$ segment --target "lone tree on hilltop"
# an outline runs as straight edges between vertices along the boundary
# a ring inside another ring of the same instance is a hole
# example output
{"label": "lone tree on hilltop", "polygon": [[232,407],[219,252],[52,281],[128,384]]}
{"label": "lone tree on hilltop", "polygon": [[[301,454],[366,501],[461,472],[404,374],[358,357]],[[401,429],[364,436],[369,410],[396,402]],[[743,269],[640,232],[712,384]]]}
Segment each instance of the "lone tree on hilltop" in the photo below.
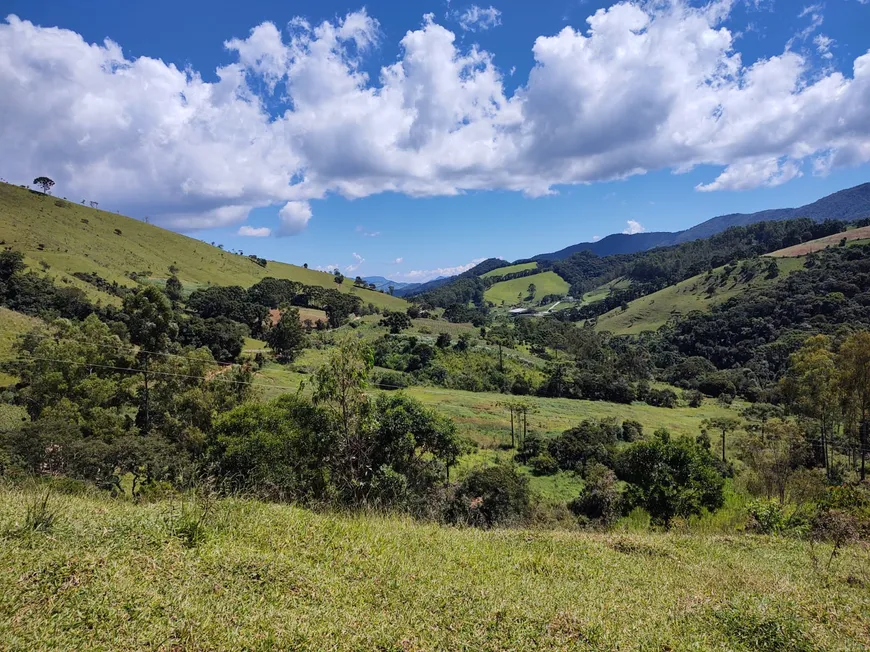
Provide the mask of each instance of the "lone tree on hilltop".
{"label": "lone tree on hilltop", "polygon": [[45,176],[39,176],[33,180],[33,184],[42,188],[44,194],[49,194],[51,189],[55,184],[53,180]]}

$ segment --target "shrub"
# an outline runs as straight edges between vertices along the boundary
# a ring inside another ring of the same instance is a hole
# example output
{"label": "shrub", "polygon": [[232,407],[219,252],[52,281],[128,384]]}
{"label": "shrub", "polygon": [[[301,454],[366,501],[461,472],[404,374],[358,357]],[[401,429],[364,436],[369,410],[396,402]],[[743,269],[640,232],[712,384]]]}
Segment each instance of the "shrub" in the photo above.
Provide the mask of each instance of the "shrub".
{"label": "shrub", "polygon": [[625,420],[622,424],[622,433],[621,437],[622,441],[633,442],[642,438],[643,434],[643,427],[641,423],[635,420]]}
{"label": "shrub", "polygon": [[472,470],[456,489],[448,508],[447,518],[452,522],[480,527],[490,527],[522,522],[528,514],[530,505],[530,495],[527,479],[518,473],[516,467],[500,464],[498,465]]}
{"label": "shrub", "polygon": [[601,464],[595,463],[588,467],[585,479],[586,484],[581,494],[569,504],[569,508],[575,515],[584,517],[601,525],[607,526],[613,523],[620,514],[622,500],[621,495],[616,485],[616,476],[612,470]]}
{"label": "shrub", "polygon": [[647,510],[655,521],[668,526],[675,517],[687,517],[699,514],[705,509],[716,510],[724,504],[724,479],[717,469],[716,462],[711,453],[694,441],[684,438],[672,439],[666,430],[656,431],[653,440],[631,444],[621,451],[616,460],[616,470],[619,478],[629,483],[626,498],[628,507],[640,506]]}
{"label": "shrub", "polygon": [[527,464],[531,469],[533,474],[537,476],[554,475],[559,469],[558,463],[553,456],[545,452],[534,457],[528,460]]}

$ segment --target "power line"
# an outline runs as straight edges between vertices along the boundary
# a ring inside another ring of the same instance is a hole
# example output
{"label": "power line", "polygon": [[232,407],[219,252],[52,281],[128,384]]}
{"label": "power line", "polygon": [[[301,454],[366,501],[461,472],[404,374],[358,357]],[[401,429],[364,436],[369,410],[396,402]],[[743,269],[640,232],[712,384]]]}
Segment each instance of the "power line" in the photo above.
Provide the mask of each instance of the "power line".
{"label": "power line", "polygon": [[[60,364],[67,364],[86,367],[91,367],[118,371],[131,372],[138,374],[143,373],[143,369],[74,361],[31,356],[27,358],[14,358],[5,360],[2,362],[28,362],[41,361]],[[298,386],[296,387],[246,381],[238,381],[220,378],[216,376],[211,377],[149,370],[147,374],[169,377],[175,377],[200,380],[214,382],[224,382],[230,384],[247,385],[298,390]]]}

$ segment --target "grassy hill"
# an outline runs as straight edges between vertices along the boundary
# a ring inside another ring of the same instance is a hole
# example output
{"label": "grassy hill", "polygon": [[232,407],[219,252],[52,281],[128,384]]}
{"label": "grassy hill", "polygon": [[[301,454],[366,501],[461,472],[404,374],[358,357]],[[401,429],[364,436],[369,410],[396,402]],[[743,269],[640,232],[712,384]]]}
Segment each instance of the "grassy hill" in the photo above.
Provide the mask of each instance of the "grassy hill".
{"label": "grassy hill", "polygon": [[29,266],[36,271],[54,277],[57,282],[82,288],[94,300],[117,303],[118,299],[71,275],[76,272],[92,272],[111,282],[127,286],[137,285],[128,275],[132,273],[161,281],[169,275],[169,268],[172,264],[179,270],[177,275],[188,289],[208,285],[235,285],[250,286],[266,276],[289,279],[310,285],[334,288],[357,294],[366,303],[370,302],[382,308],[401,310],[409,305],[402,299],[378,292],[353,287],[350,280],[339,286],[334,283],[332,275],[284,263],[270,261],[265,269],[243,256],[224,251],[201,241],[124,216],[95,209],[0,182],[0,242],[24,253]]}
{"label": "grassy hill", "polygon": [[481,275],[482,278],[492,278],[501,277],[506,275],[536,268],[538,263],[534,262],[528,262],[495,269]]}
{"label": "grassy hill", "polygon": [[533,283],[536,285],[536,297],[540,298],[550,294],[567,294],[570,285],[553,271],[548,271],[529,276],[496,283],[485,291],[485,299],[497,305],[503,302],[508,305],[517,304],[518,294],[526,298],[528,286]]}
{"label": "grassy hill", "polygon": [[725,267],[715,269],[712,275],[704,273],[630,302],[626,311],[618,308],[599,317],[596,328],[619,334],[637,334],[644,331],[655,330],[663,325],[673,316],[684,315],[694,310],[709,310],[712,306],[757,287],[777,281],[787,274],[803,267],[803,260],[799,258],[778,258],[777,263],[781,275],[775,279],[767,279],[764,273],[759,273],[748,280],[744,276],[741,265],[734,267],[729,275]]}
{"label": "grassy hill", "polygon": [[832,246],[837,246],[845,239],[848,244],[847,246],[860,242],[862,243],[870,241],[870,226],[866,226],[845,231],[840,233],[784,248],[767,255],[777,257],[795,257],[804,256],[810,253],[822,250]]}
{"label": "grassy hill", "polygon": [[[317,513],[293,507],[236,500],[218,501],[204,519],[204,540],[191,548],[180,539],[181,503],[162,501],[138,504],[102,496],[59,496],[49,503],[58,518],[48,534],[19,530],[38,493],[0,488],[0,636],[4,649],[376,650],[778,650],[862,649],[870,623],[870,593],[865,588],[868,551],[850,547],[824,577],[814,570],[807,544],[784,538],[620,532],[605,534],[514,530],[486,531],[437,526],[397,517]],[[201,513],[190,501],[184,505],[187,515]]]}

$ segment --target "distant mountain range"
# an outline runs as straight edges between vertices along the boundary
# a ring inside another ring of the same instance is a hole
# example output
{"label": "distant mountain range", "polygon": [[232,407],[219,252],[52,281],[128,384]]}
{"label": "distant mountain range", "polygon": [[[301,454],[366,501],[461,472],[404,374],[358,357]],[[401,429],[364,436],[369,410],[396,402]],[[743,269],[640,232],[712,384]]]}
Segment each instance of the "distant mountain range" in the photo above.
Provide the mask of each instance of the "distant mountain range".
{"label": "distant mountain range", "polygon": [[797,208],[771,209],[749,214],[732,214],[715,217],[681,232],[654,232],[634,234],[613,234],[594,242],[579,243],[554,252],[536,255],[528,260],[557,260],[566,258],[579,251],[590,251],[600,256],[634,253],[658,247],[674,245],[693,240],[706,238],[735,226],[744,226],[764,221],[776,221],[804,217],[820,222],[826,219],[856,220],[870,216],[870,182],[834,193],[810,204]]}
{"label": "distant mountain range", "polygon": [[393,286],[395,296],[403,296],[410,292],[413,292],[425,285],[434,284],[438,284],[449,279],[449,277],[440,276],[426,283],[405,283],[391,280],[382,276],[371,276],[369,277],[363,277],[363,280],[370,284],[374,284],[377,290],[388,291],[390,286]]}

